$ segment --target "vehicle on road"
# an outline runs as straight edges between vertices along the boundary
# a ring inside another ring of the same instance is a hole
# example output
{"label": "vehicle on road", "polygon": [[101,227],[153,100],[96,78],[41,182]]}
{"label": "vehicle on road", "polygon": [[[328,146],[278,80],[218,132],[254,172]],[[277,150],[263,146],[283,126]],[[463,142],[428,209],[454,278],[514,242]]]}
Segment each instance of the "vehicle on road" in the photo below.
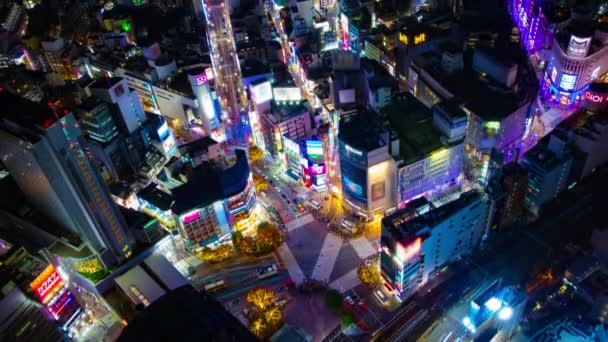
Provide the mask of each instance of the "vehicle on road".
{"label": "vehicle on road", "polygon": [[384,293],[379,289],[377,289],[374,293],[374,294],[378,300],[379,300],[381,304],[385,304],[388,300],[388,299]]}
{"label": "vehicle on road", "polygon": [[321,207],[320,203],[317,201],[313,199],[308,202],[308,203],[310,207],[314,210],[319,210]]}
{"label": "vehicle on road", "polygon": [[257,270],[257,274],[259,279],[264,279],[272,276],[273,275],[277,274],[278,270],[277,264],[272,264],[260,267]]}
{"label": "vehicle on road", "polygon": [[218,281],[209,283],[204,286],[204,290],[210,293],[216,292],[226,288],[227,286],[225,280],[220,280]]}
{"label": "vehicle on road", "polygon": [[345,299],[345,301],[351,305],[354,305],[354,300],[349,296],[348,295]]}

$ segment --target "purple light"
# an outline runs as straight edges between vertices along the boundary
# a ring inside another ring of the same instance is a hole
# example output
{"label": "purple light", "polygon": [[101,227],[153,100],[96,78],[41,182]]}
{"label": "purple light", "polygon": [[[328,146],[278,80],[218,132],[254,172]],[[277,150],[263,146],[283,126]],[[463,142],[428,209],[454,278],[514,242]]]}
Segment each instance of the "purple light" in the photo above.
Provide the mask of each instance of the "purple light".
{"label": "purple light", "polygon": [[207,83],[207,78],[206,74],[202,74],[196,77],[196,81],[197,85],[201,85]]}

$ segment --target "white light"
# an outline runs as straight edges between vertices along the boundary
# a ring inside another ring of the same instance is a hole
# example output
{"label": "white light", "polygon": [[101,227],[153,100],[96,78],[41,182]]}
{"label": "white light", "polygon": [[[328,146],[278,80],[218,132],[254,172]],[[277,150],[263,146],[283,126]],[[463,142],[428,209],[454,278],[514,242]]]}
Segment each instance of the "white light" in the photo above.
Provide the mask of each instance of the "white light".
{"label": "white light", "polygon": [[503,307],[498,313],[498,318],[501,320],[507,320],[511,318],[513,313],[512,309],[509,307]]}
{"label": "white light", "polygon": [[490,311],[494,312],[498,311],[501,307],[502,306],[502,302],[498,299],[494,297],[491,297],[485,304],[485,305]]}

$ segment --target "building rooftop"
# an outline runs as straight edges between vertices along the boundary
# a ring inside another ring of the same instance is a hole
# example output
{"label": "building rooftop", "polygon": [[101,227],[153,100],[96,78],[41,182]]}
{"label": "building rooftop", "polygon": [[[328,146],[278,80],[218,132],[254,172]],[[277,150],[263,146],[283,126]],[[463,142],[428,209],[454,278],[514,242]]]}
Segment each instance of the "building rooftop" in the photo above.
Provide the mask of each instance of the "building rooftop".
{"label": "building rooftop", "polygon": [[269,119],[275,123],[282,122],[299,115],[303,113],[308,113],[309,109],[307,101],[304,100],[300,101],[288,102],[276,101],[272,100],[271,105],[271,115],[268,115]]}
{"label": "building rooftop", "polygon": [[97,79],[88,86],[91,88],[109,89],[124,79],[117,77],[110,77],[108,78],[99,78]]}
{"label": "building rooftop", "polygon": [[[47,106],[24,99],[16,95],[11,94],[6,91],[0,91],[0,129],[5,129],[9,132],[25,140],[35,143],[39,141],[40,135],[44,135],[44,129],[51,126],[62,117],[68,114],[68,111],[52,110]],[[9,127],[2,122],[6,120],[13,122],[20,126],[19,128]]]}
{"label": "building rooftop", "polygon": [[205,154],[208,150],[209,147],[219,143],[209,136],[206,136],[190,142],[179,146],[180,154]]}
{"label": "building rooftop", "polygon": [[250,172],[245,150],[236,149],[236,163],[227,168],[223,168],[216,167],[208,163],[204,163],[191,170],[189,177],[188,182],[171,190],[175,201],[172,207],[172,211],[176,214],[179,215],[193,209],[209,205],[217,201],[234,195],[244,190],[248,183]]}
{"label": "building rooftop", "polygon": [[344,143],[356,149],[364,151],[371,151],[388,144],[388,132],[381,126],[380,119],[375,113],[367,109],[359,108],[356,114],[345,115],[340,117],[338,139]]}
{"label": "building rooftop", "polygon": [[387,117],[390,126],[399,139],[399,158],[408,164],[424,158],[431,153],[442,147],[441,134],[433,125],[433,115],[432,110],[428,108],[410,94],[405,93],[382,110]]}
{"label": "building rooftop", "polygon": [[546,171],[549,171],[562,164],[563,160],[561,159],[542,142],[533,148],[525,153],[523,160],[526,163],[532,164],[535,168],[539,168]]}
{"label": "building rooftop", "polygon": [[465,67],[465,69],[451,73],[444,72],[441,68],[441,57],[432,52],[423,54],[415,58],[415,64],[429,73],[433,79],[454,96],[462,100],[464,106],[483,119],[487,121],[500,121],[515,111],[523,106],[535,96],[536,92],[526,92],[522,90],[517,92],[487,77],[480,76],[479,74]]}
{"label": "building rooftop", "polygon": [[436,208],[423,198],[417,199],[409,203],[406,208],[386,217],[382,219],[382,227],[388,229],[392,235],[398,237],[399,242],[416,237],[421,229],[427,228],[431,229],[440,224],[465,207],[476,201],[480,202],[476,205],[481,205],[480,196],[476,191],[471,190],[462,194],[459,198],[453,201]]}
{"label": "building rooftop", "polygon": [[158,340],[167,341],[174,340],[178,335],[181,340],[219,342],[229,341],[248,342],[258,341],[247,329],[218,302],[212,297],[205,293],[200,293],[188,285],[169,292],[138,314],[124,330],[118,341],[123,342],[149,340]]}
{"label": "building rooftop", "polygon": [[139,192],[137,196],[163,211],[167,211],[170,210],[174,202],[173,196],[161,190],[157,189],[157,184],[152,183],[144,189]]}
{"label": "building rooftop", "polygon": [[266,64],[256,59],[249,58],[244,61],[241,65],[241,74],[244,79],[253,76],[263,74],[269,74],[271,71],[270,67]]}

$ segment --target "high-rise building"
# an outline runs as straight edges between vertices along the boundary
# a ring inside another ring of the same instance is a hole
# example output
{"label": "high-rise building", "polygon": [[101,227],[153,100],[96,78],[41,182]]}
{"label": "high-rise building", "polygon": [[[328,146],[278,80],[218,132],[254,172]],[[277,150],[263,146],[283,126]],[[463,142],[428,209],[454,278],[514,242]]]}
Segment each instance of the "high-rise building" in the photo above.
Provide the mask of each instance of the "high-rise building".
{"label": "high-rise building", "polygon": [[137,130],[146,119],[144,109],[137,92],[129,89],[126,80],[116,77],[106,78],[96,80],[88,86],[89,89],[93,95],[100,98],[111,107],[114,120],[120,132],[126,134],[130,134]]}
{"label": "high-rise building", "polygon": [[539,144],[525,154],[521,164],[529,171],[528,190],[525,197],[525,207],[531,212],[537,216],[540,212],[543,205],[555,197],[566,188],[570,175],[571,168],[573,161],[573,156],[569,146],[556,135],[550,135],[547,144]]}
{"label": "high-rise building", "polygon": [[113,119],[109,106],[105,103],[95,97],[89,97],[78,109],[81,118],[80,121],[83,129],[91,139],[104,143],[108,143],[114,139],[118,135],[118,131]]}
{"label": "high-rise building", "polygon": [[28,199],[35,207],[55,221],[79,236],[97,253],[106,265],[111,265],[131,256],[132,250],[132,240],[127,230],[124,219],[112,200],[111,196],[98,171],[90,162],[83,144],[85,140],[72,114],[67,111],[52,110],[46,107],[3,92],[0,96],[0,158]]}
{"label": "high-rise building", "polygon": [[444,265],[472,252],[477,247],[482,235],[482,231],[484,208],[480,195],[472,190],[462,194],[459,198],[440,207],[436,207],[424,198],[414,200],[404,209],[385,217],[382,221],[381,250],[380,263],[382,276],[392,289],[397,298],[402,300],[414,294],[418,289],[435,276]]}

